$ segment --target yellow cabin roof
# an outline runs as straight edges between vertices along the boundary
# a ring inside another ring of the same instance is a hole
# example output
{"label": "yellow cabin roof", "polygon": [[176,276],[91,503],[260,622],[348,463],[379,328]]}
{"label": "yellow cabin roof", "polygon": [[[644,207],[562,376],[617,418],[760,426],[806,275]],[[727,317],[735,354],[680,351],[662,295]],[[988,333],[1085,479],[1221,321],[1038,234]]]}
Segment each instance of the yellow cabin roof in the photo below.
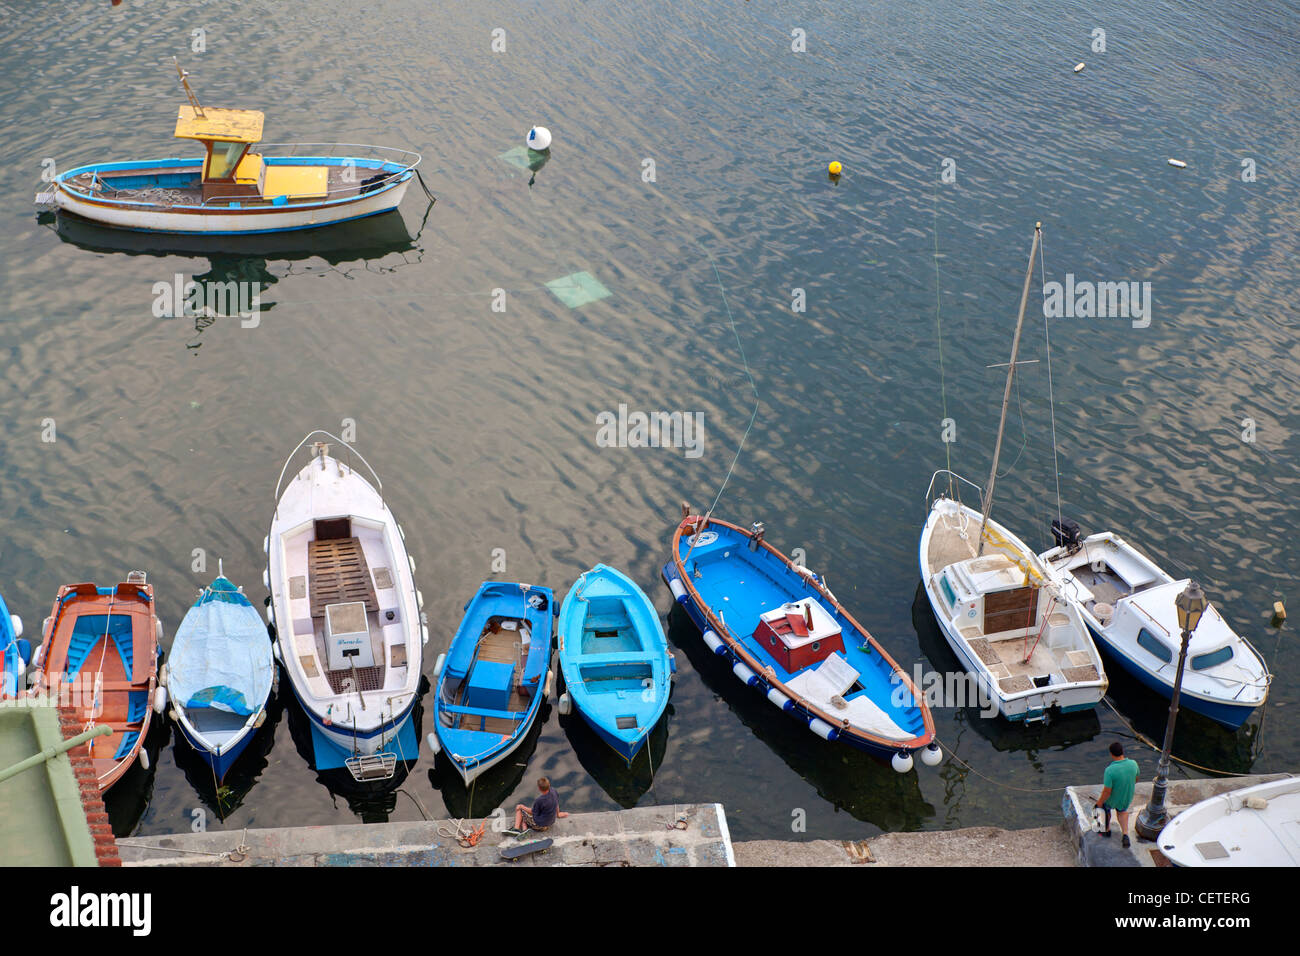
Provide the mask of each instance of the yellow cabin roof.
{"label": "yellow cabin roof", "polygon": [[205,107],[202,115],[198,115],[193,107],[187,104],[179,107],[177,123],[174,135],[179,138],[214,141],[250,143],[260,142],[262,136],[264,116],[262,111]]}

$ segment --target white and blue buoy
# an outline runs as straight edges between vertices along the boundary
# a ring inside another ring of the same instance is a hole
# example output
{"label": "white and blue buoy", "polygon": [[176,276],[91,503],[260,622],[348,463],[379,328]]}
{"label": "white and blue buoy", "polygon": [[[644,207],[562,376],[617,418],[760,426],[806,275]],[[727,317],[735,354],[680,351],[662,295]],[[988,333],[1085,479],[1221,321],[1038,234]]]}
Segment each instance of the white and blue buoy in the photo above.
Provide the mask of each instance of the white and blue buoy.
{"label": "white and blue buoy", "polygon": [[929,767],[937,766],[942,761],[943,755],[941,749],[937,743],[931,742],[921,753],[921,759],[923,764]]}
{"label": "white and blue buoy", "polygon": [[548,128],[541,126],[535,126],[530,129],[526,140],[528,148],[539,152],[547,150],[551,146],[552,136]]}
{"label": "white and blue buoy", "polygon": [[899,752],[894,754],[891,760],[891,765],[894,770],[899,773],[907,773],[913,768],[913,759],[910,753],[903,752]]}

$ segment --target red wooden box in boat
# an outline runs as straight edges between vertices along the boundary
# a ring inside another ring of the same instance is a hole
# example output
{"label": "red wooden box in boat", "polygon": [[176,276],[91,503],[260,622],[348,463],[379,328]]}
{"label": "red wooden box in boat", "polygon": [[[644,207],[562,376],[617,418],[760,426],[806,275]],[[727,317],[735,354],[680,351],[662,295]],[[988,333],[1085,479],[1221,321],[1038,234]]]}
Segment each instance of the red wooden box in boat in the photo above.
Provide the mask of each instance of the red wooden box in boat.
{"label": "red wooden box in boat", "polygon": [[107,725],[112,732],[70,752],[90,755],[100,791],[111,787],[138,757],[149,730],[157,678],[158,640],[162,628],[157,619],[152,589],[143,572],[130,572],[127,581],[107,589],[88,583],[61,586],[43,629],[43,642],[37,656],[40,666],[34,691],[57,698],[60,704],[70,704],[85,721],[85,730]]}

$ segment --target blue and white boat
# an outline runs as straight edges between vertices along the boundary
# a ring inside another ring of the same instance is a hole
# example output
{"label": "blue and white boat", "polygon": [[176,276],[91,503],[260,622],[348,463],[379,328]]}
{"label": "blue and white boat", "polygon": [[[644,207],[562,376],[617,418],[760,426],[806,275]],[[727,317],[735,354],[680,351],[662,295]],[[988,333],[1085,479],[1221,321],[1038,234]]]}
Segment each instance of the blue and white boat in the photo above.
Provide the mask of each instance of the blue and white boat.
{"label": "blue and white boat", "polygon": [[[1189,579],[1176,580],[1116,533],[1100,532],[1079,541],[1077,524],[1070,521],[1052,529],[1058,545],[1040,556],[1064,580],[1063,594],[1077,610],[1101,646],[1135,679],[1165,698],[1171,698],[1181,644],[1175,599],[1189,584]],[[1271,677],[1263,658],[1247,640],[1236,634],[1211,603],[1191,636],[1180,694],[1180,707],[1203,715],[1234,731],[1266,700]]]}
{"label": "blue and white boat", "polygon": [[160,679],[172,698],[171,716],[188,742],[212,768],[219,784],[265,720],[265,708],[276,677],[270,639],[262,616],[240,590],[220,572],[216,579],[201,594],[178,627],[168,659]]}
{"label": "blue and white boat", "polygon": [[[423,599],[414,582],[415,562],[406,550],[405,535],[387,503],[377,473],[346,441],[316,430],[304,438],[287,458],[276,487],[276,508],[264,547],[269,561],[263,580],[271,593],[270,615],[276,631],[273,649],[310,724],[314,769],[320,772],[346,767],[356,782],[391,780],[400,762],[405,766],[419,757],[412,717],[420,692],[422,653],[429,634],[423,620]],[[286,480],[294,456],[310,443],[310,460]],[[333,458],[327,441],[312,441],[319,436],[336,442],[344,453]],[[373,484],[354,468],[354,460],[366,468]]]}
{"label": "blue and white boat", "polygon": [[684,505],[685,516],[672,537],[672,559],[663,567],[663,576],[674,597],[698,627],[708,648],[731,663],[734,675],[824,740],[843,742],[878,756],[889,757],[895,770],[906,773],[913,765],[912,754],[919,751],[926,765],[937,765],[942,757],[925,697],[874,638],[846,611],[817,574],[796,564],[765,541],[761,523],[748,530],[714,517],[690,515]]}
{"label": "blue and white boat", "polygon": [[105,162],[77,166],[61,173],[35,198],[39,207],[52,207],[111,227],[163,234],[222,236],[265,234],[318,228],[388,212],[399,205],[422,158],[415,152],[388,147],[347,143],[261,144],[264,116],[261,111],[202,107],[178,64],[188,103],[179,107],[174,136],[203,146],[202,156]]}
{"label": "blue and white boat", "polygon": [[543,700],[549,695],[552,677],[550,667],[554,595],[551,589],[525,583],[484,582],[465,607],[465,613],[447,652],[439,656],[434,669],[436,688],[434,707],[436,742],[435,753],[444,752],[466,784],[503,760],[520,745],[535,720]]}
{"label": "blue and white boat", "polygon": [[600,564],[582,574],[568,593],[560,613],[558,628],[560,669],[567,688],[558,705],[562,715],[576,709],[588,726],[630,764],[667,707],[675,665],[659,616],[651,601],[633,580],[616,569]]}
{"label": "blue and white boat", "polygon": [[25,689],[25,677],[27,666],[31,658],[31,644],[22,638],[23,628],[22,620],[18,615],[10,613],[4,599],[0,595],[0,699],[13,698]]}

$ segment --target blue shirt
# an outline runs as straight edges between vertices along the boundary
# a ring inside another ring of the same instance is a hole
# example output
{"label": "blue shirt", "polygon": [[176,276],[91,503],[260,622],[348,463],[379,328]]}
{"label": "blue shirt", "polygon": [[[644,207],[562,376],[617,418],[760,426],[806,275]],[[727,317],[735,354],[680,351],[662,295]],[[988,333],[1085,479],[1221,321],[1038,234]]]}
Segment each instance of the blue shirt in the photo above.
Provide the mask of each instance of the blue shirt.
{"label": "blue shirt", "polygon": [[539,827],[551,826],[556,820],[558,813],[558,799],[553,788],[539,796],[535,801],[532,808],[532,815],[534,824]]}

